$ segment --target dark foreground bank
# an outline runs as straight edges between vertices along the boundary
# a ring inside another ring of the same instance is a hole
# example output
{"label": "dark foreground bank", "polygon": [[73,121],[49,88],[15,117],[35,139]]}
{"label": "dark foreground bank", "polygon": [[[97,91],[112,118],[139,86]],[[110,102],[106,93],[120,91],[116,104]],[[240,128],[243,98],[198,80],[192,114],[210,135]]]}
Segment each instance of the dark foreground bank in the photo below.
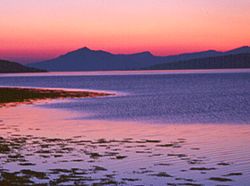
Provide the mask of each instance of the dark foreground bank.
{"label": "dark foreground bank", "polygon": [[31,102],[37,100],[51,99],[62,98],[77,98],[88,97],[107,96],[112,94],[104,93],[93,92],[83,91],[72,91],[60,90],[42,89],[22,88],[0,88],[0,107],[11,103]]}

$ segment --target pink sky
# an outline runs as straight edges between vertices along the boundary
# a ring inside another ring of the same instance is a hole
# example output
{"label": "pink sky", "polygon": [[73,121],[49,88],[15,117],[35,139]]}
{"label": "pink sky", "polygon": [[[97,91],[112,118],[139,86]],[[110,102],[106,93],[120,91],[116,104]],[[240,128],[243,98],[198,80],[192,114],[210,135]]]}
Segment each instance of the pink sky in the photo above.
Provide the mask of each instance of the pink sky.
{"label": "pink sky", "polygon": [[38,61],[43,59],[52,58],[72,50],[86,46],[90,48],[106,50],[115,53],[130,53],[148,50],[157,55],[166,55],[184,52],[198,51],[210,49],[222,50],[226,50],[244,45],[250,45],[250,0],[147,0],[56,0],[44,0],[40,1],[32,0],[1,0],[0,13],[0,58],[9,59],[24,62]]}

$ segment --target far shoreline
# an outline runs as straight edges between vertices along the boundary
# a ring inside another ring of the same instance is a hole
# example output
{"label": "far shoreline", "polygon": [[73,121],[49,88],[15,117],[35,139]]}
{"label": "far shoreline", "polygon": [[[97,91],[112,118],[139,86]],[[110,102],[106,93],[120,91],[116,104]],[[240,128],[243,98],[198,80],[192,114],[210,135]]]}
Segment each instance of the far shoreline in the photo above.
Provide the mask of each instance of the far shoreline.
{"label": "far shoreline", "polygon": [[109,93],[91,91],[71,90],[59,89],[55,89],[47,88],[49,89],[43,88],[32,88],[12,87],[0,87],[0,109],[1,107],[10,106],[16,106],[17,104],[26,103],[33,103],[37,101],[48,100],[56,99],[69,98],[89,98],[105,96],[110,96],[115,94]]}
{"label": "far shoreline", "polygon": [[97,71],[53,71],[34,73],[0,73],[0,77],[31,77],[56,76],[100,76],[117,75],[121,76],[126,75],[145,75],[170,74],[199,74],[220,73],[248,73],[250,72],[250,68],[234,68],[229,69],[189,69],[169,70],[117,70]]}

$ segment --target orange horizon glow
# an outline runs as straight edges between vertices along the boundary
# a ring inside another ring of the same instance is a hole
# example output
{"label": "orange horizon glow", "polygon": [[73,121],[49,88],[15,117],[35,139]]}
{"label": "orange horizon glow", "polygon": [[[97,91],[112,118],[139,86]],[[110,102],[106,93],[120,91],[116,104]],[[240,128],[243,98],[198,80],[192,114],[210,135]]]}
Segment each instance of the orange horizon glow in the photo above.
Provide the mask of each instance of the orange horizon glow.
{"label": "orange horizon glow", "polygon": [[131,53],[145,51],[149,51],[156,55],[167,55],[206,50],[212,49],[223,51],[250,44],[250,0],[238,0],[237,2],[230,0],[224,0],[212,1],[206,0],[202,1],[194,0],[185,1],[181,0],[129,0],[125,1],[109,0],[45,0],[41,1],[27,0],[1,0],[0,33],[0,58],[16,60],[24,63],[43,60],[56,57],[67,52],[86,46],[92,49],[100,50],[105,50],[114,53]]}

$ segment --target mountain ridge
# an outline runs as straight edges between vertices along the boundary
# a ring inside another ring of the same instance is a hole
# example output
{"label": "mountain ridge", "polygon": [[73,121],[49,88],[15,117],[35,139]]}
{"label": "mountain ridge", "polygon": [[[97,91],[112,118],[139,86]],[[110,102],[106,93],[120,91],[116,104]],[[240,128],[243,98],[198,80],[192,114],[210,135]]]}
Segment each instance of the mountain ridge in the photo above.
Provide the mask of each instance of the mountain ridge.
{"label": "mountain ridge", "polygon": [[47,72],[44,70],[37,69],[35,68],[27,67],[21,64],[14,62],[13,62],[6,60],[0,59],[0,73],[15,73],[32,72]]}
{"label": "mountain ridge", "polygon": [[250,53],[250,46],[243,46],[228,51],[222,52],[214,50],[209,50],[189,53],[185,53],[176,55],[164,56],[157,56],[148,51],[141,52],[129,54],[115,54],[102,50],[93,50],[87,47],[80,48],[59,56],[53,59],[48,60],[36,63],[28,64],[28,66],[38,68],[45,69],[51,71],[84,71],[107,70],[136,70],[153,66],[154,65],[173,62],[190,60],[195,59],[211,57],[224,56],[232,54]]}
{"label": "mountain ridge", "polygon": [[244,53],[240,54],[230,54],[226,55],[218,56],[203,58],[192,59],[184,61],[179,61],[175,62],[165,63],[154,65],[150,67],[142,69],[143,70],[173,70],[194,69],[220,69],[241,68],[250,68],[250,53]]}

